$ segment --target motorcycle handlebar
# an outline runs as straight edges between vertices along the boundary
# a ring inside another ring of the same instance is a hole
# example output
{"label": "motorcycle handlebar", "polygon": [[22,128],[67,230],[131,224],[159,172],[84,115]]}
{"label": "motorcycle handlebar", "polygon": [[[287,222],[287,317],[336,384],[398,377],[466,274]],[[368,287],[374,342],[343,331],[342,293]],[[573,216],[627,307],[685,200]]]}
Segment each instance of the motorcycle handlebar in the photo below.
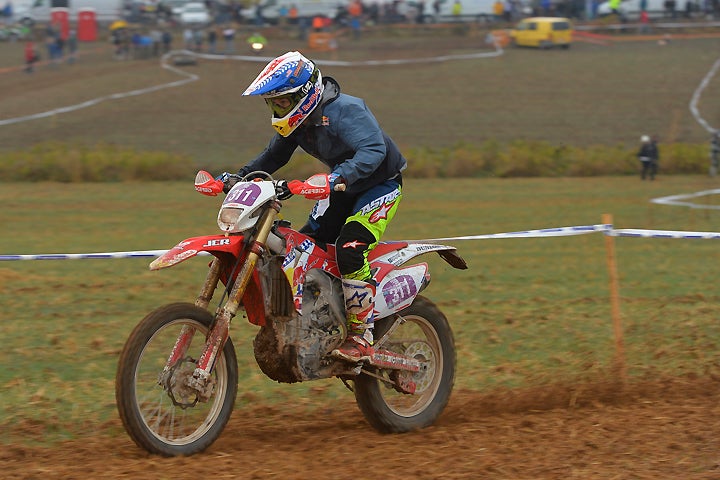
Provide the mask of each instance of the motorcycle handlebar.
{"label": "motorcycle handlebar", "polygon": [[[287,181],[287,189],[291,194],[300,195],[312,200],[318,200],[326,198],[330,195],[331,191],[342,192],[346,190],[346,184],[342,183],[331,186],[328,174],[316,174],[304,181],[296,180]],[[221,179],[213,177],[209,172],[201,170],[197,174],[195,180],[195,189],[200,193],[210,196],[215,196],[226,188],[225,184]],[[282,180],[278,181],[273,180],[276,186],[281,184]]]}

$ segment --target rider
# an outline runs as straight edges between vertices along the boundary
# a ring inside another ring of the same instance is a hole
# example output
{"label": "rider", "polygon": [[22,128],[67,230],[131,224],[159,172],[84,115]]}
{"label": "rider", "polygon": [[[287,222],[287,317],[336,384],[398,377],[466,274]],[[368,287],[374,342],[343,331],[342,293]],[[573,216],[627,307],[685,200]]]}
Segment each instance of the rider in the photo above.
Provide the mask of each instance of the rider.
{"label": "rider", "polygon": [[[336,244],[336,260],[341,274],[347,314],[348,335],[344,344],[332,352],[333,356],[351,362],[367,360],[372,356],[375,285],[367,258],[369,253],[377,244],[395,214],[402,197],[402,172],[408,163],[392,139],[386,135],[363,100],[340,92],[340,85],[332,78],[323,76],[316,65],[297,51],[292,51],[272,60],[244,92],[243,96],[257,95],[263,98],[272,112],[271,123],[277,132],[262,153],[238,171],[238,175],[244,176],[254,171],[264,171],[272,174],[287,163],[298,146],[328,166],[333,191],[328,199],[317,201],[302,231],[321,242]],[[338,191],[337,185],[345,185],[345,191]]]}

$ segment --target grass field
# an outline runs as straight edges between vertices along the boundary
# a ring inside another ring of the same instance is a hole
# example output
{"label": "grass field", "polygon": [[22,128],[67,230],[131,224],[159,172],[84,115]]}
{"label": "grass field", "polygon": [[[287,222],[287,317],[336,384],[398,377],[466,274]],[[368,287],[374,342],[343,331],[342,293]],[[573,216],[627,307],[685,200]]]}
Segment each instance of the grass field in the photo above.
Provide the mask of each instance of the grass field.
{"label": "grass field", "polygon": [[[440,305],[454,327],[458,348],[458,388],[484,391],[497,386],[528,386],[563,380],[592,380],[608,376],[614,351],[604,241],[600,233],[575,237],[454,242],[471,267],[466,271],[456,271],[434,256],[428,256],[434,281],[425,293]],[[114,417],[114,375],[118,353],[131,329],[151,309],[173,301],[193,301],[204,276],[206,259],[194,259],[169,270],[149,272],[146,259],[0,262],[0,300],[3,310],[0,332],[6,346],[0,356],[4,404],[0,408],[1,425],[34,418],[54,436],[68,435],[67,426],[75,431],[92,429],[98,422]],[[720,231],[720,212],[649,204],[650,198],[709,189],[715,182],[706,178],[677,176],[650,183],[633,178],[408,181],[401,211],[388,234],[387,239],[419,239],[601,223],[601,213],[613,213],[616,227]],[[0,223],[8,227],[0,239],[1,253],[78,253],[169,248],[183,238],[214,232],[217,200],[196,195],[189,183],[145,183],[137,184],[2,184]],[[619,239],[617,245],[628,372],[631,377],[713,373],[720,367],[716,241],[708,240]],[[250,348],[256,329],[238,317],[232,327],[240,365],[240,403],[256,399],[310,401],[307,392],[312,389],[314,400],[346,394],[339,382],[325,381],[291,386],[274,384],[257,369]],[[297,198],[285,203],[284,217],[297,224],[303,221],[310,202]],[[714,195],[698,201],[720,205]]]}
{"label": "grass field", "polygon": [[[371,67],[324,67],[323,72],[338,79],[346,92],[364,97],[389,134],[405,149],[452,146],[460,143],[479,144],[491,138],[503,142],[518,139],[545,140],[557,145],[623,145],[635,148],[642,133],[658,134],[661,143],[681,142],[707,144],[709,136],[690,114],[689,103],[693,93],[716,60],[720,39],[675,40],[662,47],[655,42],[617,42],[607,46],[578,42],[568,51],[538,51],[530,49],[509,49],[497,58]],[[144,150],[161,150],[190,155],[198,164],[236,167],[262,150],[271,133],[267,110],[260,100],[239,96],[263,65],[255,62],[201,60],[197,65],[182,68],[199,76],[198,82],[130,98],[107,101],[81,111],[0,127],[0,152],[22,149],[43,141],[121,144]],[[158,60],[114,61],[108,44],[82,44],[80,61],[73,66],[41,67],[33,76],[16,71],[0,73],[2,119],[25,115],[83,102],[89,99],[178,80],[184,78],[159,66]],[[483,30],[467,36],[440,35],[367,37],[357,41],[342,38],[338,53],[306,52],[316,59],[358,60],[430,57],[437,55],[488,52]],[[714,107],[720,100],[720,82],[710,82],[701,99],[700,113],[711,125],[720,126],[720,114]],[[22,57],[22,44],[1,43],[0,67],[20,64]],[[288,38],[270,38],[269,56],[306,45]]]}

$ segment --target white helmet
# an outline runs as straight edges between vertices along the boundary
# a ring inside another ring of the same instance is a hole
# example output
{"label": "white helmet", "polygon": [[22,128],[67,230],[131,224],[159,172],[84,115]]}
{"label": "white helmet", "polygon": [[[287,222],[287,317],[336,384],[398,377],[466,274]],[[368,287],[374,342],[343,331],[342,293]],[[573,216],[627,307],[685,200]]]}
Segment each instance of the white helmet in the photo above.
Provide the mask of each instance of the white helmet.
{"label": "white helmet", "polygon": [[642,143],[646,143],[650,142],[650,137],[647,135],[643,135],[640,140],[641,140]]}
{"label": "white helmet", "polygon": [[[295,50],[274,59],[268,64],[244,92],[242,96],[259,95],[265,100],[272,112],[272,125],[282,136],[287,137],[306,119],[319,104],[322,97],[323,90],[322,75],[314,63]],[[289,107],[280,107],[271,100],[280,97],[290,99]]]}

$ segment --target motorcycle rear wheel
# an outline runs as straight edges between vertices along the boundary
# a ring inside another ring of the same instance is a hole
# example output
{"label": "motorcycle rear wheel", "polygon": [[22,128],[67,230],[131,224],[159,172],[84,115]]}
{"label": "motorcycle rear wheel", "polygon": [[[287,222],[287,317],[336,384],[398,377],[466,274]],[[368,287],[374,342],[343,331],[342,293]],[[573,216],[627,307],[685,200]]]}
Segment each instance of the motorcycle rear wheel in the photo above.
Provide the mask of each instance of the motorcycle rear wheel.
{"label": "motorcycle rear wheel", "polygon": [[232,342],[229,338],[217,360],[211,377],[216,384],[208,402],[191,403],[192,398],[185,398],[185,404],[180,404],[183,398],[180,390],[169,392],[159,384],[159,377],[180,333],[181,327],[188,326],[196,329],[186,357],[177,363],[173,379],[178,384],[194,370],[196,359],[200,357],[207,333],[213,320],[213,314],[190,303],[175,303],[158,308],[146,316],[135,328],[129,337],[120,356],[116,378],[116,401],[120,417],[127,432],[137,445],[151,453],[166,456],[190,455],[203,451],[219,437],[231,415],[236,397],[238,376],[236,355]]}
{"label": "motorcycle rear wheel", "polygon": [[[411,375],[417,387],[414,394],[399,393],[390,383],[392,371],[373,368],[372,373],[382,376],[387,382],[370,375],[361,374],[354,379],[354,390],[357,404],[368,422],[377,430],[383,433],[402,433],[419,429],[432,425],[443,411],[449,400],[454,383],[456,362],[456,353],[452,331],[444,314],[427,298],[418,296],[411,305],[398,314],[405,321],[395,329],[383,348],[411,356],[422,362],[421,371]],[[375,322],[375,339],[381,338],[394,323],[395,316]]]}

